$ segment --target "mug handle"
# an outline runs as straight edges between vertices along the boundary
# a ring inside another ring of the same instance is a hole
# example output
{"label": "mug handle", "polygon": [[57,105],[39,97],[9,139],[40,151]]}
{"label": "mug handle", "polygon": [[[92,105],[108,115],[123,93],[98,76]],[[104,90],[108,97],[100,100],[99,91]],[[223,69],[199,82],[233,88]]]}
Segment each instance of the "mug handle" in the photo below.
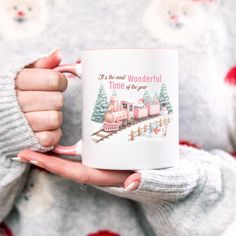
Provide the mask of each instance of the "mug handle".
{"label": "mug handle", "polygon": [[[81,154],[81,149],[82,139],[75,144],[76,145],[70,146],[66,146],[56,145],[54,149],[52,150],[53,152],[58,154],[75,156]],[[70,73],[80,78],[81,78],[81,63],[77,63],[79,64],[58,65],[60,66],[54,68],[53,70],[56,71],[63,73]]]}

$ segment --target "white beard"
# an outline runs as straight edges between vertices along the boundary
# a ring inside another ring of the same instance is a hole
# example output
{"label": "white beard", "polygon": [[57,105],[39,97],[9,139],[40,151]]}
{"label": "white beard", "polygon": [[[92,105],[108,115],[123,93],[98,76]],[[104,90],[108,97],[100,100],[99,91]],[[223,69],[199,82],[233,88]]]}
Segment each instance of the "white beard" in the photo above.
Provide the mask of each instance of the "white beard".
{"label": "white beard", "polygon": [[13,15],[8,12],[4,5],[4,3],[1,3],[0,8],[0,14],[1,18],[0,25],[0,34],[3,39],[8,40],[20,40],[30,38],[34,36],[39,35],[45,28],[47,24],[48,20],[48,12],[47,7],[45,3],[40,3],[37,7],[37,11],[35,11],[33,15],[27,15],[24,21],[20,22],[16,20],[15,19]]}
{"label": "white beard", "polygon": [[[51,206],[51,205],[55,200],[52,195],[51,192],[52,187],[51,184],[53,184],[49,180],[50,176],[46,173],[43,172],[39,170],[33,170],[29,176],[29,180],[24,190],[18,199],[16,203],[17,208],[20,213],[27,217],[30,217],[38,215],[42,215],[46,214],[46,213]],[[55,181],[61,181],[59,177],[55,176]]]}
{"label": "white beard", "polygon": [[163,42],[168,44],[175,45],[180,45],[190,43],[198,39],[203,34],[206,29],[207,23],[207,15],[203,8],[187,0],[186,3],[191,10],[186,17],[182,17],[183,19],[183,24],[180,26],[171,24],[167,14],[169,10],[175,11],[175,6],[178,7],[177,11],[181,11],[181,5],[179,6],[177,5],[178,1],[182,4],[185,4],[180,0],[153,0],[149,5],[145,12],[144,18],[143,19],[143,23],[146,30],[150,33],[152,37],[158,39]]}

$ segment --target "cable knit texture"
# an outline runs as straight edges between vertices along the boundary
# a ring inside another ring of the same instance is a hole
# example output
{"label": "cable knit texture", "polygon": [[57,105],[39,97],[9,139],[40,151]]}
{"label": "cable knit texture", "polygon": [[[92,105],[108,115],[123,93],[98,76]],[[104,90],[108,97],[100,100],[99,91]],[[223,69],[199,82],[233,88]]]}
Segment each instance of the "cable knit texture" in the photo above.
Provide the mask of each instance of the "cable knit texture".
{"label": "cable knit texture", "polygon": [[[18,22],[10,9],[14,9],[18,1],[12,0],[0,4],[1,17],[9,17],[0,22],[11,22],[7,26],[0,24],[0,66],[0,155],[0,220],[3,219],[15,236],[75,236],[102,235],[102,231],[112,235],[129,236],[155,235],[162,236],[209,236],[236,235],[232,230],[235,223],[236,207],[234,203],[236,198],[236,162],[227,152],[232,152],[236,143],[235,122],[233,114],[236,110],[232,102],[231,92],[235,93],[235,88],[224,83],[224,77],[236,62],[235,0],[221,1],[191,1],[180,25],[171,25],[174,34],[181,34],[181,25],[188,28],[191,40],[178,40],[177,46],[174,39],[168,39],[172,47],[179,49],[180,67],[180,137],[183,143],[192,143],[204,150],[180,146],[180,164],[172,169],[154,170],[140,170],[142,180],[137,191],[129,192],[120,187],[103,187],[84,186],[35,168],[28,172],[27,166],[12,162],[9,157],[14,156],[22,147],[42,151],[46,150],[38,144],[19,107],[15,96],[14,81],[16,73],[23,67],[56,47],[61,47],[63,55],[63,63],[73,63],[80,59],[81,50],[95,48],[150,48],[171,47],[158,33],[162,30],[155,31],[159,23],[168,22],[168,10],[184,15],[178,0],[149,0],[131,1],[89,0],[47,1],[47,5],[35,4],[32,0],[21,1],[28,20]],[[65,100],[62,144],[71,145],[81,138],[81,81],[71,78],[65,95]],[[46,25],[37,33],[34,28],[32,39],[23,33],[35,24],[45,24],[38,15],[50,13]],[[153,1],[165,2],[164,8],[149,11]],[[197,15],[191,16],[198,13],[206,18],[203,26],[197,20]],[[153,14],[148,16],[153,21],[143,23],[144,15]],[[18,34],[16,38],[21,40],[14,40],[16,26]],[[178,39],[184,39],[183,35],[178,35]],[[200,32],[195,32],[195,24]],[[39,9],[44,6],[48,9]],[[23,2],[27,2],[25,7]]]}
{"label": "cable knit texture", "polygon": [[23,68],[33,62],[37,60],[39,57],[35,55],[31,55],[29,56],[23,56],[17,61],[15,57],[14,60],[7,60],[10,66],[5,67],[1,69],[0,82],[0,132],[1,136],[0,141],[0,151],[1,155],[8,157],[12,157],[16,155],[19,150],[26,149],[30,149],[39,151],[43,152],[49,150],[41,146],[36,139],[23,113],[22,113],[17,100],[15,86],[15,79],[18,72]]}
{"label": "cable knit texture", "polygon": [[0,198],[0,221],[8,214],[15,199],[25,182],[25,176],[27,172],[28,166],[17,163],[12,163],[10,157],[16,156],[19,150],[28,149],[44,152],[50,150],[41,146],[36,139],[23,113],[22,113],[17,100],[15,86],[15,79],[18,72],[25,66],[35,61],[39,56],[34,55],[28,56],[21,56],[18,62],[17,57],[13,60],[9,58],[5,58],[8,62],[7,66],[1,68],[0,81],[0,157],[0,187],[1,191]]}
{"label": "cable knit texture", "polygon": [[[122,197],[125,197],[143,202],[142,207],[152,225],[155,230],[156,235],[188,235],[190,231],[192,235],[222,235],[225,230],[229,227],[236,214],[236,209],[231,207],[229,202],[233,202],[236,195],[234,190],[227,190],[226,186],[233,185],[235,176],[235,162],[231,156],[221,151],[214,151],[213,154],[187,147],[181,147],[181,160],[180,165],[171,169],[161,170],[138,171],[142,174],[142,181],[137,191],[131,192],[126,192],[121,188],[107,188],[106,191]],[[209,227],[209,225],[218,225],[218,227]]]}

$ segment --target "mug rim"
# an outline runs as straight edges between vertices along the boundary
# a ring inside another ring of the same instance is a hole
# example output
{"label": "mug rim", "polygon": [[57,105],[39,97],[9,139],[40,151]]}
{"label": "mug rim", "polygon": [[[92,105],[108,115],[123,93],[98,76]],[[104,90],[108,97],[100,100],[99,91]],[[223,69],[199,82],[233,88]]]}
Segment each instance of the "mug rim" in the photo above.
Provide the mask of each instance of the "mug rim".
{"label": "mug rim", "polygon": [[95,49],[97,48],[93,48],[91,49],[87,49],[83,50],[83,52],[104,51],[120,51],[118,50],[125,51],[133,50],[140,51],[161,51],[174,52],[178,52],[178,49],[166,48],[99,48]]}

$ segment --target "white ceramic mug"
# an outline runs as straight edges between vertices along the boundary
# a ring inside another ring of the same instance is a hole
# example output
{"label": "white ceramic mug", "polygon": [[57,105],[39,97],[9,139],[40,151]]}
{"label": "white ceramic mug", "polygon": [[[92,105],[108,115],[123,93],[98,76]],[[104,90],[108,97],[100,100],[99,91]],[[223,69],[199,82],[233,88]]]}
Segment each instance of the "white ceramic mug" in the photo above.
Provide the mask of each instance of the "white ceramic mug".
{"label": "white ceramic mug", "polygon": [[128,170],[166,168],[174,165],[178,159],[179,154],[178,141],[178,54],[175,50],[163,49],[107,49],[103,50],[88,50],[83,52],[80,64],[60,66],[54,69],[61,72],[70,72],[82,78],[82,139],[76,145],[68,147],[58,146],[53,151],[60,154],[75,155],[81,155],[83,164],[90,167],[103,169]]}

